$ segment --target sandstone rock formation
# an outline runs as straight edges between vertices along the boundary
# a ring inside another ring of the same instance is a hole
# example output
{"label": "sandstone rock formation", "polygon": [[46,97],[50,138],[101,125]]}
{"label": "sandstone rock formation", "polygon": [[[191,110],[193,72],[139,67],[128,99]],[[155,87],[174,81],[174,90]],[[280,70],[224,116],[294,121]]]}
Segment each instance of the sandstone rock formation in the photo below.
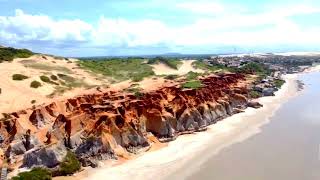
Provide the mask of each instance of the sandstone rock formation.
{"label": "sandstone rock formation", "polygon": [[1,147],[10,163],[22,162],[22,166],[27,167],[40,166],[55,167],[61,162],[68,149],[73,150],[84,166],[96,166],[96,161],[110,158],[127,157],[131,154],[146,150],[154,142],[150,139],[156,138],[164,142],[172,140],[177,136],[181,134],[205,130],[207,126],[242,110],[247,107],[247,92],[246,85],[238,82],[245,81],[245,76],[241,74],[220,74],[201,79],[203,87],[199,89],[182,89],[178,86],[165,87],[156,91],[144,93],[142,97],[137,97],[132,94],[121,92],[108,92],[77,97],[61,102],[55,102],[45,106],[12,113],[6,121],[0,122],[0,135],[3,139]]}

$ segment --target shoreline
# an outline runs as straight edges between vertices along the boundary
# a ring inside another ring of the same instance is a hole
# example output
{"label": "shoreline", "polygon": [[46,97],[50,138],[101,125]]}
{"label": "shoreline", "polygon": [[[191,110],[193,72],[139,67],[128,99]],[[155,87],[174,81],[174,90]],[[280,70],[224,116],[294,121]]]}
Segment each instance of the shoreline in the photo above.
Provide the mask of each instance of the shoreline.
{"label": "shoreline", "polygon": [[[214,155],[232,144],[240,142],[260,132],[259,126],[260,127],[269,122],[269,119],[284,102],[297,95],[297,85],[296,80],[299,75],[296,74],[292,75],[285,75],[286,82],[280,90],[276,92],[275,96],[258,98],[258,101],[264,106],[258,109],[248,108],[244,112],[230,116],[215,124],[208,127],[207,131],[197,133],[188,135],[180,136],[174,141],[169,142],[167,147],[151,152],[147,152],[137,158],[124,163],[118,166],[103,166],[97,169],[89,169],[86,175],[81,178],[86,180],[93,179],[102,179],[107,174],[109,179],[177,179],[175,178],[183,179],[193,174],[206,158],[206,157]],[[188,166],[188,172],[185,171],[184,166]],[[193,170],[188,163],[188,162],[192,162]],[[204,152],[209,149],[210,149],[210,152]],[[183,172],[179,172],[179,170],[183,170]]]}
{"label": "shoreline", "polygon": [[[283,104],[300,93],[298,90],[297,83],[298,76],[304,73],[316,72],[320,70],[320,66],[309,67],[306,71],[300,73],[284,75],[286,82],[278,92],[273,96],[259,98],[257,101],[264,105],[258,109],[248,108],[242,113],[236,114],[226,118],[222,121],[208,127],[207,131],[197,133],[188,135],[180,136],[174,141],[169,142],[167,147],[158,149],[159,150],[144,153],[136,158],[120,163],[112,163],[107,165],[103,165],[96,169],[87,169],[75,175],[76,179],[103,179],[107,173],[109,179],[163,179],[186,178],[194,173],[207,158],[216,154],[225,148],[233,144],[238,143],[260,132],[262,126],[270,122],[270,119]],[[187,173],[184,169],[185,165],[188,169]],[[192,168],[187,164],[192,162]]]}

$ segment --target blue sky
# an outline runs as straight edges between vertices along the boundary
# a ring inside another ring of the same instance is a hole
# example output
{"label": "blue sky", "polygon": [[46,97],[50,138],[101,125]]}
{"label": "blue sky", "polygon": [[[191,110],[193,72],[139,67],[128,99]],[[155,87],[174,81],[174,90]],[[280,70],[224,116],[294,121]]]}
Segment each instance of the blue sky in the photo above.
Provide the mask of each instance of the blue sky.
{"label": "blue sky", "polygon": [[320,51],[320,2],[315,0],[300,1],[294,0],[228,0],[224,1],[206,0],[94,0],[87,1],[80,0],[0,0],[0,45],[31,49],[36,52],[48,53],[66,56],[86,56],[158,54],[174,52],[195,54],[204,53],[232,53],[255,52],[312,51]]}

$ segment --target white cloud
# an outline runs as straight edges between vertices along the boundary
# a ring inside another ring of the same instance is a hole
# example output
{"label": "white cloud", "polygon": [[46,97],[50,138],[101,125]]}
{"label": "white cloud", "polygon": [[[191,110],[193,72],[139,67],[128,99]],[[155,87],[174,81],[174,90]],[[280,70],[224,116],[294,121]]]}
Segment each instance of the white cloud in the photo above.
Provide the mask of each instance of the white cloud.
{"label": "white cloud", "polygon": [[0,16],[0,42],[15,43],[31,42],[36,41],[45,41],[49,47],[55,44],[71,43],[71,46],[77,47],[77,43],[83,43],[87,47],[120,47],[131,48],[145,46],[150,46],[161,44],[173,49],[179,46],[199,46],[222,45],[252,46],[263,45],[292,44],[315,44],[319,45],[320,39],[320,28],[315,27],[311,28],[306,28],[301,25],[297,24],[290,19],[291,16],[310,13],[320,12],[319,8],[305,5],[288,7],[280,9],[272,9],[267,12],[263,12],[256,14],[231,13],[233,14],[223,13],[226,9],[225,6],[213,3],[209,4],[184,3],[177,5],[181,8],[186,8],[193,12],[199,12],[213,10],[222,13],[215,16],[201,16],[195,21],[185,25],[177,26],[170,26],[161,21],[148,19],[136,21],[131,21],[124,19],[117,19],[107,18],[103,16],[99,19],[97,25],[90,24],[79,19],[71,20],[56,20],[44,15],[32,15],[25,13],[21,10],[16,10],[15,16]]}
{"label": "white cloud", "polygon": [[94,43],[101,45],[105,45],[106,43],[110,45],[125,45],[129,47],[155,45],[153,44],[163,43],[170,35],[170,31],[168,27],[160,21],[150,20],[145,20],[134,22],[130,22],[124,19],[108,19],[104,17],[101,17],[98,24],[97,28],[93,32],[93,39]]}
{"label": "white cloud", "polygon": [[32,15],[26,14],[21,10],[17,9],[15,15],[15,16],[6,17],[4,16],[0,16],[0,38],[8,39],[15,42],[24,41],[34,40],[47,41],[62,41],[66,40],[83,41],[87,40],[88,36],[92,30],[92,26],[91,25],[80,20],[58,20],[56,21],[47,16],[43,15]]}

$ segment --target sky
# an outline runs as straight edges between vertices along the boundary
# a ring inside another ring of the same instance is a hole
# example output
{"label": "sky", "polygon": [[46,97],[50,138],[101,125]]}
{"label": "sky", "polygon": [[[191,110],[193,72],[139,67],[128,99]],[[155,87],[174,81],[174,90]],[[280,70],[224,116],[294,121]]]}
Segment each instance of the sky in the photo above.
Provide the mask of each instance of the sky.
{"label": "sky", "polygon": [[305,51],[320,51],[320,0],[199,0],[76,0],[0,0],[0,45],[22,48],[27,48],[37,52],[66,56],[104,56],[127,55],[149,55],[171,53],[196,54],[213,54],[236,53]]}

